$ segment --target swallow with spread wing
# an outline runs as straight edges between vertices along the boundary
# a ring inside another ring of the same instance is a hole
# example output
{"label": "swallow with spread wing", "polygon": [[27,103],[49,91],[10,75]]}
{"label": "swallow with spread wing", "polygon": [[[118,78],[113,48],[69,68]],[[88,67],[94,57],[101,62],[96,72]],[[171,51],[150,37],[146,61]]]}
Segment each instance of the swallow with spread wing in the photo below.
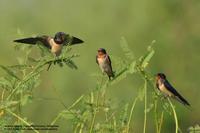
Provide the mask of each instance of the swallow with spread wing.
{"label": "swallow with spread wing", "polygon": [[109,78],[110,81],[111,77],[114,77],[114,73],[113,72],[110,58],[108,54],[107,54],[105,49],[104,48],[100,48],[99,50],[98,48],[98,52],[96,56],[96,61],[100,68],[102,72],[107,74]]}
{"label": "swallow with spread wing", "polygon": [[30,44],[34,45],[38,43],[38,42],[43,44],[46,47],[50,49],[52,53],[56,56],[59,56],[61,54],[63,46],[68,45],[72,45],[82,43],[84,42],[80,39],[73,36],[70,36],[70,35],[63,32],[57,32],[54,37],[54,38],[50,36],[44,35],[35,37],[31,37],[27,38],[14,40],[14,42],[21,43]]}
{"label": "swallow with spread wing", "polygon": [[184,105],[186,105],[190,106],[189,102],[180,95],[176,90],[168,81],[166,78],[165,74],[161,73],[158,73],[156,76],[156,85],[157,87],[164,95],[175,98],[177,100]]}

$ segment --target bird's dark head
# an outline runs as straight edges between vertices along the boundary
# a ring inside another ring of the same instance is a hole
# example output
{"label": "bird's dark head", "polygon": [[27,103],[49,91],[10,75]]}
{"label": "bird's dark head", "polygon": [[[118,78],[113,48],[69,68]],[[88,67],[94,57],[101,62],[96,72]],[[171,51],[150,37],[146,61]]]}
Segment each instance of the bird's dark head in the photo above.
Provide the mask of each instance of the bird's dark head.
{"label": "bird's dark head", "polygon": [[166,79],[166,77],[164,73],[157,73],[156,78],[157,79]]}
{"label": "bird's dark head", "polygon": [[98,55],[105,55],[106,54],[106,50],[103,48],[99,48],[98,51]]}
{"label": "bird's dark head", "polygon": [[54,41],[58,44],[62,44],[66,42],[67,40],[67,38],[69,35],[63,32],[58,32],[55,34]]}

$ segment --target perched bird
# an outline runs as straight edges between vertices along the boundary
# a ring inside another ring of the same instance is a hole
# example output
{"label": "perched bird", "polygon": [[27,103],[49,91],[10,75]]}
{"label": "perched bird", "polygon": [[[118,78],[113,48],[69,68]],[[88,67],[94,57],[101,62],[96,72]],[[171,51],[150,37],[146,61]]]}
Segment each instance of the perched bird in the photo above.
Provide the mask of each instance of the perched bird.
{"label": "perched bird", "polygon": [[165,74],[161,73],[158,73],[156,76],[156,85],[159,90],[166,96],[172,97],[174,98],[184,105],[186,105],[190,106],[189,102],[180,95],[176,90],[168,81],[166,78]]}
{"label": "perched bird", "polygon": [[108,54],[107,54],[105,49],[104,48],[100,48],[99,50],[98,48],[98,52],[96,56],[96,62],[99,66],[102,72],[107,74],[109,78],[110,81],[111,77],[114,77],[114,73],[113,72],[110,58]]}
{"label": "perched bird", "polygon": [[81,39],[71,36],[70,35],[63,32],[57,32],[54,37],[54,38],[50,36],[44,35],[40,36],[32,37],[21,39],[14,40],[14,42],[21,43],[31,44],[34,45],[38,43],[38,42],[43,44],[46,47],[50,49],[52,53],[56,56],[59,56],[61,54],[63,46],[67,45],[71,45],[76,44],[83,43],[83,41]]}

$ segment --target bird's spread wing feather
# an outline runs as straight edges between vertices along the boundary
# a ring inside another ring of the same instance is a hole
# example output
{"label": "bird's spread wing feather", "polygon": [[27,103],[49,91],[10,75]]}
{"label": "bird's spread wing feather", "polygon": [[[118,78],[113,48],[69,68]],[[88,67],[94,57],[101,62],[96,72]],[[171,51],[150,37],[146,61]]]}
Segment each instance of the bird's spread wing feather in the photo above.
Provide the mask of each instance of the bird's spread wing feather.
{"label": "bird's spread wing feather", "polygon": [[14,42],[21,43],[30,44],[34,45],[40,42],[41,43],[48,48],[52,48],[51,47],[49,44],[49,42],[48,42],[50,37],[46,36],[39,36],[35,37],[32,37],[20,39],[14,40]]}
{"label": "bird's spread wing feather", "polygon": [[187,100],[184,99],[176,90],[166,79],[163,83],[164,83],[164,85],[166,88],[167,89],[175,95],[175,97],[176,97],[180,98],[178,100],[184,104],[189,105],[190,105]]}
{"label": "bird's spread wing feather", "polygon": [[84,42],[84,41],[76,37],[73,37],[72,35],[72,40],[71,44],[73,45],[74,44],[79,44]]}
{"label": "bird's spread wing feather", "polygon": [[78,38],[73,36],[69,36],[68,38],[67,36],[65,43],[62,45],[73,45],[77,44],[84,43],[84,41]]}

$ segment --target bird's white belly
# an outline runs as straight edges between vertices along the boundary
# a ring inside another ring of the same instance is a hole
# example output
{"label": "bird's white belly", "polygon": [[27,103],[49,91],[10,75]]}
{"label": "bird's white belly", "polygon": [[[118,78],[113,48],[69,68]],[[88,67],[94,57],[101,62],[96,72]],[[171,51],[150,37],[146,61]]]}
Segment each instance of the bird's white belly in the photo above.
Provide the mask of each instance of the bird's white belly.
{"label": "bird's white belly", "polygon": [[102,58],[98,59],[99,63],[99,66],[102,72],[108,72],[110,67],[108,63],[106,62],[106,58],[102,59],[100,59]]}
{"label": "bird's white belly", "polygon": [[165,84],[163,84],[159,85],[159,87],[160,91],[166,95],[170,96],[174,95],[163,85]]}

